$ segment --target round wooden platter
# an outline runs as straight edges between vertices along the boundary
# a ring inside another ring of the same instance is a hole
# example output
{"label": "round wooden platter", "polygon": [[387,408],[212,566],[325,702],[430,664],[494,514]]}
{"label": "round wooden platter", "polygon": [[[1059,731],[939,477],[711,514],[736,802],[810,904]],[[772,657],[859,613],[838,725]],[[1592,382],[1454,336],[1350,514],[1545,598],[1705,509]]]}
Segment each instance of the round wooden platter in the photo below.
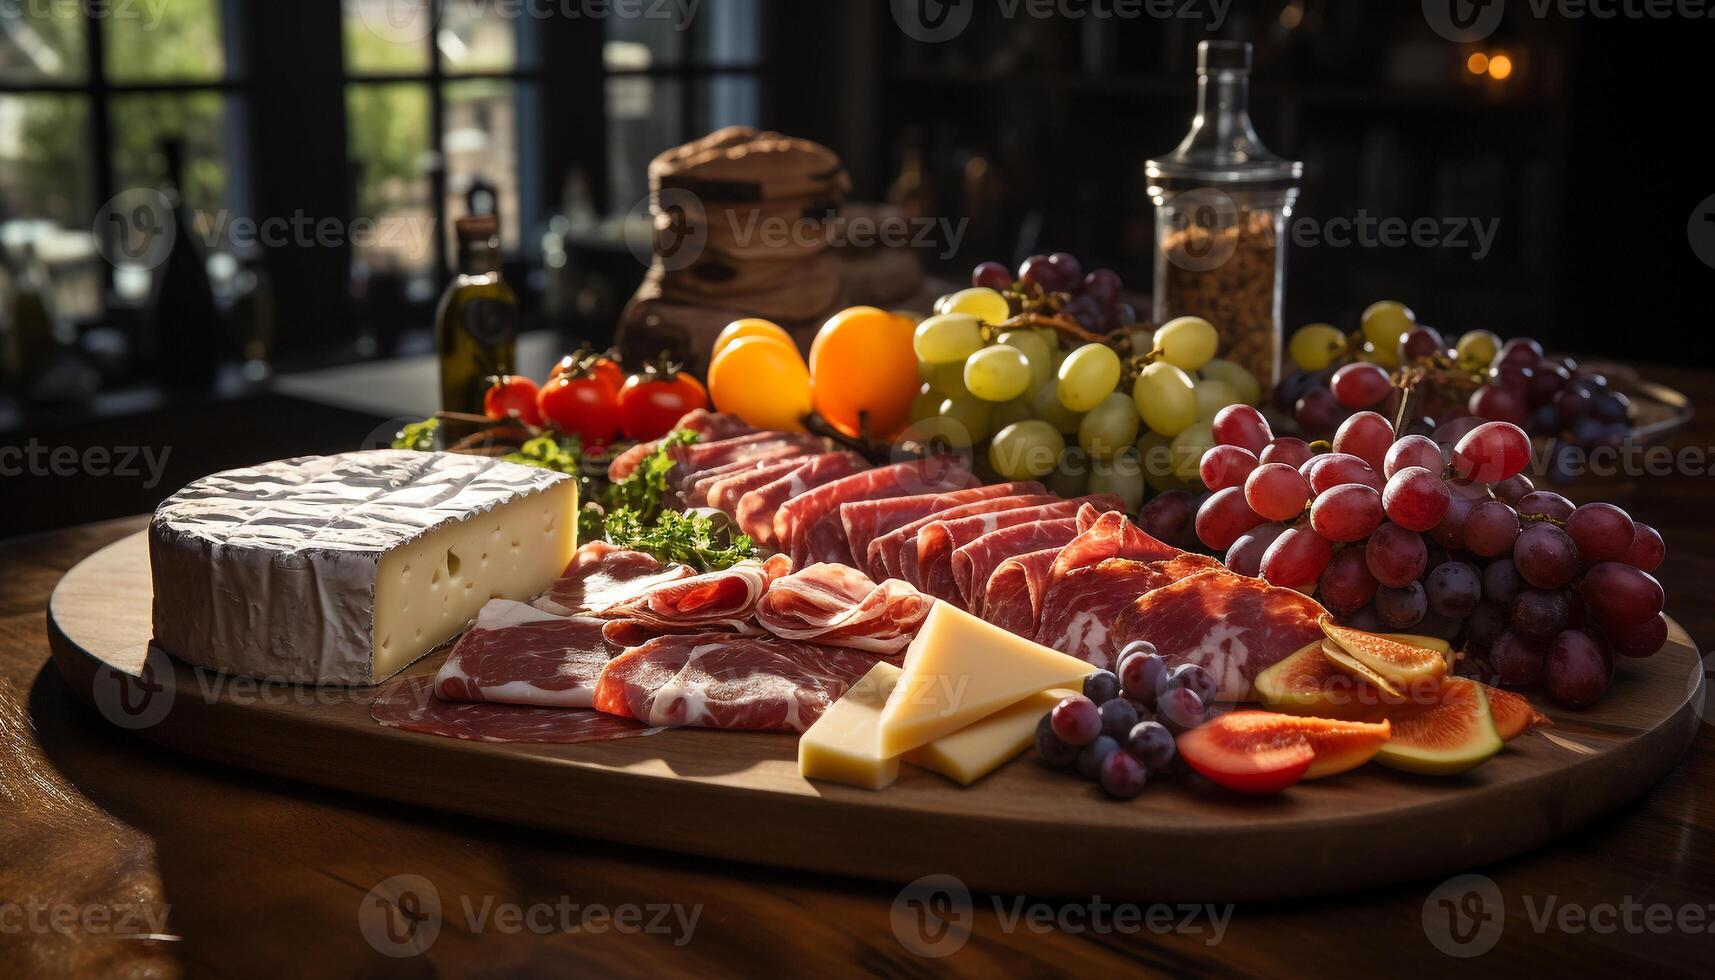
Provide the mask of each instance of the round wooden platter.
{"label": "round wooden platter", "polygon": [[[801,779],[792,736],[691,729],[581,746],[477,743],[383,728],[369,717],[373,691],[272,685],[202,672],[157,656],[172,672],[169,696],[150,703],[138,682],[149,646],[151,593],[146,544],[141,533],[92,554],[59,582],[47,613],[54,657],[73,690],[122,728],[175,749],[272,774],[419,805],[594,838],[770,865],[903,882],[936,873],[954,875],[975,890],[1157,901],[1239,900],[1304,896],[1457,872],[1539,846],[1636,798],[1675,764],[1701,724],[1705,669],[1688,636],[1674,624],[1667,648],[1651,659],[1622,662],[1614,689],[1597,708],[1580,712],[1550,710],[1554,726],[1525,733],[1489,761],[1461,777],[1417,777],[1372,765],[1336,778],[1301,784],[1272,799],[1237,796],[1198,779],[1161,780],[1129,803],[1110,802],[1094,785],[1021,757],[968,789],[907,765],[893,788],[875,793]],[[411,669],[422,674],[439,665],[439,653]]]}

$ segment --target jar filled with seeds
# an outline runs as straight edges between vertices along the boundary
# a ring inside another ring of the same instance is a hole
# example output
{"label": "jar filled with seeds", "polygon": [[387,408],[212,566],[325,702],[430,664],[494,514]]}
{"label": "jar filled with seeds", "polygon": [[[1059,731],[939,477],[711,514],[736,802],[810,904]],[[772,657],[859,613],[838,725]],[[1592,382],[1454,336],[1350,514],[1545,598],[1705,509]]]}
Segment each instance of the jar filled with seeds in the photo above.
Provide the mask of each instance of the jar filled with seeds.
{"label": "jar filled with seeds", "polygon": [[1156,241],[1153,319],[1157,325],[1184,314],[1204,317],[1218,329],[1223,356],[1247,368],[1268,391],[1278,379],[1281,361],[1286,225],[1299,190],[1303,163],[1278,157],[1262,146],[1247,111],[1252,46],[1238,42],[1202,41],[1198,47],[1198,109],[1188,135],[1170,155],[1147,162],[1150,195],[1156,206]]}

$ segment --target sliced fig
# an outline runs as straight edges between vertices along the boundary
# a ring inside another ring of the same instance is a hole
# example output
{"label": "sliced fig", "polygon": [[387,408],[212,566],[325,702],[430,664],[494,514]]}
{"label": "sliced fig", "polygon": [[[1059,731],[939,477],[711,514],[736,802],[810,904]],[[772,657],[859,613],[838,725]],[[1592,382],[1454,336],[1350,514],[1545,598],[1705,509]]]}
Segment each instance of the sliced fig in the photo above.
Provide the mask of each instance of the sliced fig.
{"label": "sliced fig", "polygon": [[1368,683],[1396,702],[1403,698],[1403,694],[1386,679],[1363,663],[1355,659],[1343,648],[1332,640],[1324,640],[1319,646],[1320,651],[1325,660],[1347,673]]}
{"label": "sliced fig", "polygon": [[1499,752],[1503,744],[1481,684],[1465,678],[1447,678],[1432,697],[1396,707],[1387,715],[1392,724],[1392,736],[1374,757],[1380,764],[1411,772],[1440,775],[1457,774],[1471,769]]}
{"label": "sliced fig", "polygon": [[1536,710],[1526,698],[1516,693],[1482,685],[1498,733],[1503,742],[1509,741],[1530,728],[1552,725],[1550,719]]}
{"label": "sliced fig", "polygon": [[1377,720],[1383,712],[1383,697],[1370,682],[1330,661],[1321,651],[1325,640],[1316,640],[1258,674],[1253,683],[1255,698],[1271,709],[1293,715],[1349,720]]}
{"label": "sliced fig", "polygon": [[1320,621],[1325,635],[1355,660],[1395,688],[1416,687],[1425,682],[1437,681],[1447,674],[1450,654],[1442,650],[1405,642],[1390,636],[1343,627],[1326,617]]}
{"label": "sliced fig", "polygon": [[1217,718],[1179,737],[1178,750],[1192,767],[1216,783],[1242,792],[1257,793],[1278,792],[1300,779],[1318,778],[1344,772],[1369,761],[1390,737],[1390,722],[1371,723],[1290,715],[1264,711],[1238,711]]}

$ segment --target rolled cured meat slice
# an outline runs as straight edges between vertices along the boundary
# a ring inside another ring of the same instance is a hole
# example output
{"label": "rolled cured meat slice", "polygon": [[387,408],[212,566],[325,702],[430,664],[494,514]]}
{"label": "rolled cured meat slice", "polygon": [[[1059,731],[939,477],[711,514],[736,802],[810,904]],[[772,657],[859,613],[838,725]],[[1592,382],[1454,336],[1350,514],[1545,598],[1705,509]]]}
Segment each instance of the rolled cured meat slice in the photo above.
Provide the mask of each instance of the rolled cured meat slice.
{"label": "rolled cured meat slice", "polygon": [[878,661],[876,656],[855,650],[793,641],[771,636],[736,636],[728,632],[659,636],[610,661],[599,680],[594,701],[600,711],[657,725],[774,731],[803,731]]}
{"label": "rolled cured meat slice", "polygon": [[838,509],[850,553],[858,561],[850,563],[861,568],[868,567],[869,544],[878,537],[919,519],[962,504],[1006,496],[1045,494],[1045,487],[1033,481],[991,484],[945,493],[933,493],[841,503]]}
{"label": "rolled cured meat slice", "polygon": [[547,592],[532,603],[537,609],[558,615],[569,615],[582,612],[597,612],[659,585],[693,576],[694,570],[684,565],[662,563],[650,555],[598,541],[581,546],[562,575]]}
{"label": "rolled cured meat slice", "polygon": [[905,568],[908,561],[914,564],[917,532],[936,520],[952,520],[976,515],[1055,503],[1063,499],[1049,493],[1033,493],[983,499],[940,510],[905,524],[873,540],[864,559],[871,578],[893,577],[907,579]]}
{"label": "rolled cured meat slice", "polygon": [[893,659],[908,646],[932,605],[932,600],[900,580],[891,579],[878,584],[858,570],[842,564],[816,563],[772,582],[757,604],[756,617],[761,627],[782,638],[862,650]]}
{"label": "rolled cured meat slice", "polygon": [[674,496],[683,507],[697,507],[708,506],[708,490],[718,481],[726,477],[749,473],[778,462],[794,460],[801,461],[815,453],[800,446],[787,443],[765,445],[753,453],[745,454],[723,465],[680,475]]}
{"label": "rolled cured meat slice", "polygon": [[736,518],[740,500],[751,491],[765,486],[806,464],[821,461],[824,465],[839,459],[848,464],[854,470],[864,465],[862,460],[849,452],[834,453],[806,456],[800,455],[767,463],[751,469],[715,477],[704,493],[706,505],[720,510]]}
{"label": "rolled cured meat slice", "polygon": [[[711,412],[705,409],[696,409],[682,417],[675,423],[673,431],[688,430],[698,433],[703,441],[714,441],[761,431],[743,422],[735,415]],[[608,478],[616,483],[631,475],[642,461],[650,456],[660,446],[660,439],[637,444],[618,456],[609,464]]]}
{"label": "rolled cured meat slice", "polygon": [[595,683],[607,662],[622,649],[609,645],[602,636],[607,621],[588,616],[564,617],[543,612],[525,604],[497,598],[484,605],[471,629],[460,637],[435,677],[434,694],[445,701],[485,701],[557,707],[592,708]]}
{"label": "rolled cured meat slice", "polygon": [[773,528],[776,515],[784,503],[823,485],[839,480],[863,469],[862,464],[849,454],[833,453],[822,455],[762,486],[745,493],[736,506],[735,516],[742,530],[758,544],[767,547],[780,547]]}
{"label": "rolled cured meat slice", "polygon": [[754,623],[755,605],[771,581],[790,572],[790,564],[778,555],[766,562],[746,560],[725,569],[662,584],[597,613],[608,622],[603,635],[609,643],[628,647],[658,633],[692,633],[721,629],[754,634],[762,631]]}
{"label": "rolled cured meat slice", "polygon": [[983,618],[993,624],[1027,639],[1034,639],[1043,596],[1052,566],[1061,548],[1050,548],[1006,559],[991,574],[985,592]]}
{"label": "rolled cured meat slice", "polygon": [[995,569],[1009,558],[1051,548],[1059,548],[1073,540],[1080,531],[1075,516],[1021,524],[992,531],[956,549],[952,555],[952,568],[955,585],[966,609],[982,618],[988,583]]}

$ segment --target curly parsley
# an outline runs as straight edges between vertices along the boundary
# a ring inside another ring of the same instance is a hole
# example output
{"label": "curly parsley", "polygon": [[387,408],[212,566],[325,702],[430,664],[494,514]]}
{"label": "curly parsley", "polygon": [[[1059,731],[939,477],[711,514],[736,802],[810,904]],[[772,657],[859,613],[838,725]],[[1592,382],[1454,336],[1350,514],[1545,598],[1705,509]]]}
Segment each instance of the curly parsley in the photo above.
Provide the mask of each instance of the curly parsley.
{"label": "curly parsley", "polygon": [[705,571],[720,570],[757,555],[751,537],[740,533],[723,545],[712,518],[704,514],[661,511],[653,524],[647,523],[633,509],[622,507],[609,512],[604,523],[607,540],[617,546],[645,552],[665,562],[677,562]]}

